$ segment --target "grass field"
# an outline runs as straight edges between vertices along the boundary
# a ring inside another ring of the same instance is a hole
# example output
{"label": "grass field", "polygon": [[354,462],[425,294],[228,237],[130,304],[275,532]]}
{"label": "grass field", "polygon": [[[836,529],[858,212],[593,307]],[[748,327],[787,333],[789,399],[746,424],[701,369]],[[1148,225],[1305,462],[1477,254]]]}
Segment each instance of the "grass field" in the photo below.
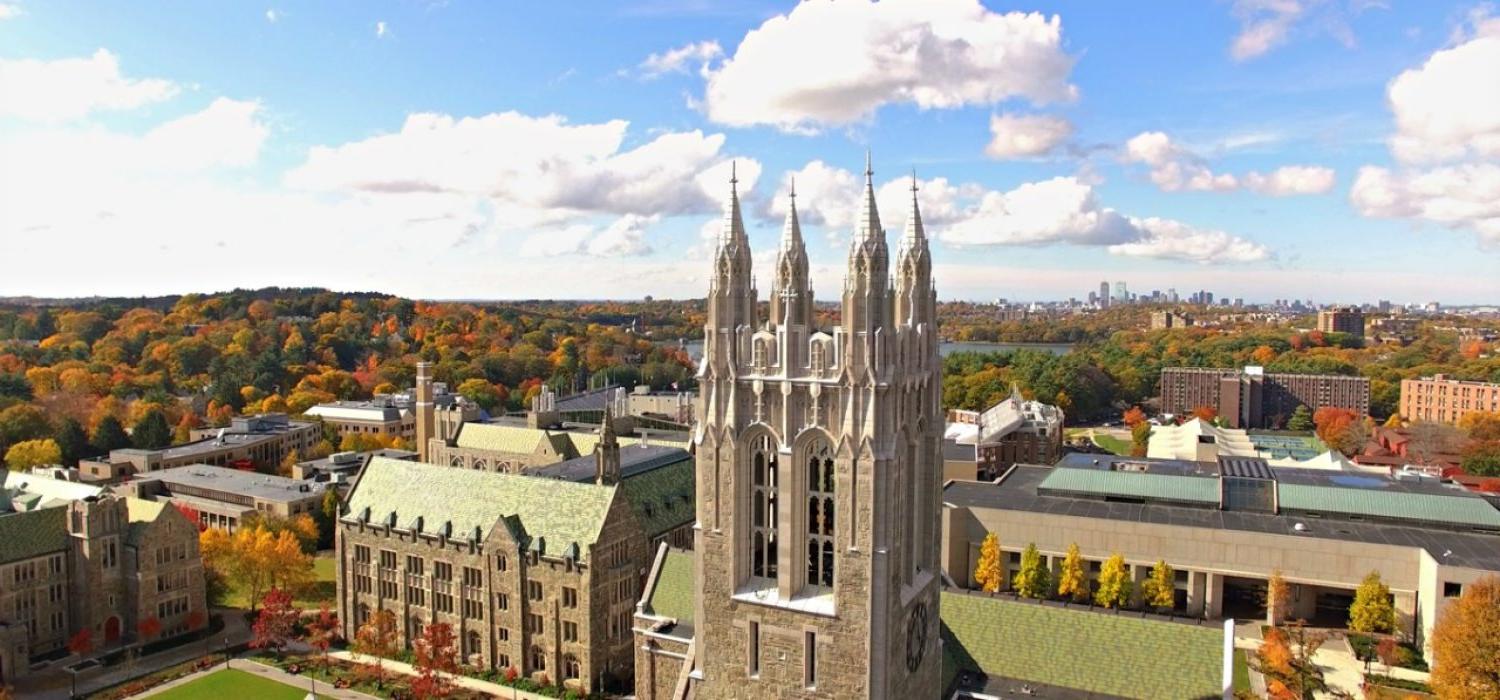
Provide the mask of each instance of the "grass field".
{"label": "grass field", "polygon": [[[333,552],[320,552],[314,559],[314,578],[309,584],[295,594],[294,604],[305,610],[316,610],[322,602],[327,602],[332,607],[336,601],[336,564]],[[236,587],[231,586],[224,596],[223,605],[234,608],[249,609],[250,603],[246,592]]]}
{"label": "grass field", "polygon": [[1237,691],[1250,691],[1251,687],[1248,663],[1246,657],[1248,651],[1237,649],[1234,651],[1233,666],[1233,688]]}
{"label": "grass field", "polygon": [[1067,609],[957,593],[943,593],[941,605],[946,653],[952,653],[956,667],[978,670],[992,675],[1132,698],[1216,698],[1220,696],[1223,631],[1217,627],[1201,627],[1086,610]]}
{"label": "grass field", "polygon": [[[262,700],[300,700],[307,695],[307,687],[294,687],[261,677],[249,672],[236,669],[228,669],[214,672],[189,683],[175,687],[153,696],[161,700],[227,700],[240,698]],[[326,700],[325,696],[317,696]]]}
{"label": "grass field", "polygon": [[1093,442],[1098,446],[1120,456],[1128,456],[1131,454],[1132,444],[1129,440],[1120,439],[1101,432],[1095,432],[1093,438]]}

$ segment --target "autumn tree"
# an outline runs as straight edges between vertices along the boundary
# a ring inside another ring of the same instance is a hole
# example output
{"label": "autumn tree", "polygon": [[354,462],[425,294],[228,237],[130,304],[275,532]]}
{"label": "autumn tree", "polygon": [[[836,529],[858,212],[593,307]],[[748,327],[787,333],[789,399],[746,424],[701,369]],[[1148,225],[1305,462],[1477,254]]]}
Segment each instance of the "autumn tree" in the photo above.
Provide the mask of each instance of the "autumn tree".
{"label": "autumn tree", "polygon": [[1465,414],[1459,421],[1458,426],[1470,439],[1479,441],[1500,440],[1500,412],[1492,411],[1474,411]]}
{"label": "autumn tree", "polygon": [[1057,591],[1057,596],[1070,598],[1076,602],[1084,602],[1089,598],[1090,592],[1087,576],[1078,543],[1071,543],[1068,548],[1058,576]]}
{"label": "autumn tree", "polygon": [[980,549],[980,558],[974,573],[975,581],[982,591],[992,593],[1000,590],[1003,583],[1004,575],[1001,559],[1002,555],[997,535],[992,532],[986,534]]}
{"label": "autumn tree", "polygon": [[1132,426],[1130,430],[1132,442],[1131,449],[1131,456],[1136,457],[1142,457],[1146,456],[1149,446],[1149,438],[1152,431],[1152,426],[1146,422],[1141,422]]}
{"label": "autumn tree", "polygon": [[1142,584],[1143,603],[1148,606],[1167,611],[1175,606],[1175,571],[1163,560],[1159,560],[1153,567],[1150,577]]}
{"label": "autumn tree", "polygon": [[414,696],[419,699],[446,697],[454,688],[450,675],[458,672],[457,652],[454,646],[454,635],[450,624],[438,622],[426,626],[414,646],[415,665],[419,676],[412,682],[411,689]]}
{"label": "autumn tree", "polygon": [[1014,580],[1014,586],[1019,595],[1030,598],[1043,598],[1048,595],[1050,586],[1050,573],[1043,559],[1034,543],[1029,543],[1022,553],[1019,571]]}
{"label": "autumn tree", "polygon": [[1218,409],[1210,405],[1204,405],[1193,408],[1192,412],[1192,416],[1205,422],[1212,422],[1218,418]]}
{"label": "autumn tree", "polygon": [[1500,577],[1490,575],[1467,585],[1458,599],[1449,604],[1438,618],[1432,634],[1431,644],[1435,662],[1430,683],[1440,698],[1500,698]]}
{"label": "autumn tree", "polygon": [[153,639],[162,631],[162,624],[159,618],[155,616],[151,616],[141,620],[137,624],[137,629],[143,641]]}
{"label": "autumn tree", "polygon": [[1290,605],[1292,597],[1291,587],[1279,569],[1274,569],[1268,578],[1266,590],[1266,606],[1269,619],[1272,625],[1280,624],[1285,617]]}
{"label": "autumn tree", "polygon": [[1121,554],[1113,554],[1102,564],[1098,579],[1098,589],[1095,594],[1095,603],[1106,608],[1116,608],[1129,604],[1133,587],[1128,566]]}
{"label": "autumn tree", "polygon": [[312,576],[312,557],[304,552],[297,536],[287,529],[274,534],[264,527],[258,526],[240,526],[232,536],[213,527],[200,534],[200,550],[205,567],[221,574],[239,590],[245,593],[254,612],[263,593],[269,588],[295,589],[305,584]]}
{"label": "autumn tree", "polygon": [[1378,572],[1371,571],[1363,580],[1356,590],[1354,599],[1349,612],[1349,628],[1354,631],[1365,633],[1389,632],[1394,630],[1396,620],[1389,587],[1383,583]]}
{"label": "autumn tree", "polygon": [[1347,455],[1354,454],[1363,444],[1368,435],[1368,428],[1358,415],[1348,409],[1330,406],[1317,409],[1313,416],[1316,434],[1326,445]]}
{"label": "autumn tree", "polygon": [[366,622],[357,629],[353,647],[357,653],[375,658],[376,662],[377,688],[383,683],[383,659],[394,655],[397,650],[398,633],[396,616],[391,610],[381,609],[371,614]]}
{"label": "autumn tree", "polygon": [[96,453],[103,455],[115,449],[120,449],[131,446],[131,441],[118,418],[112,415],[105,415],[97,424],[90,439],[90,445]]}
{"label": "autumn tree", "polygon": [[322,655],[324,666],[328,665],[327,656],[328,650],[338,638],[340,627],[338,616],[329,607],[325,601],[320,607],[317,616],[305,625],[306,631],[305,641]]}
{"label": "autumn tree", "polygon": [[1306,404],[1299,404],[1293,411],[1287,422],[1286,426],[1287,430],[1303,432],[1314,430],[1315,426],[1312,417],[1312,413]]}
{"label": "autumn tree", "polygon": [[27,440],[15,443],[6,451],[4,457],[7,467],[13,471],[24,471],[36,466],[58,464],[62,463],[62,454],[60,448],[54,440],[49,438],[37,440]]}
{"label": "autumn tree", "polygon": [[262,605],[252,629],[253,637],[250,643],[251,648],[271,649],[279,659],[282,649],[294,638],[295,626],[301,611],[293,605],[293,598],[290,592],[280,588],[270,588],[261,600]]}
{"label": "autumn tree", "polygon": [[1322,669],[1312,660],[1317,651],[1327,640],[1327,634],[1310,632],[1299,623],[1286,628],[1272,627],[1266,631],[1261,645],[1248,665],[1265,676],[1268,695],[1272,700],[1301,700],[1313,698],[1315,693],[1326,692],[1328,688]]}
{"label": "autumn tree", "polygon": [[94,647],[92,636],[92,628],[85,626],[69,638],[67,644],[69,651],[81,657],[86,657],[93,651]]}

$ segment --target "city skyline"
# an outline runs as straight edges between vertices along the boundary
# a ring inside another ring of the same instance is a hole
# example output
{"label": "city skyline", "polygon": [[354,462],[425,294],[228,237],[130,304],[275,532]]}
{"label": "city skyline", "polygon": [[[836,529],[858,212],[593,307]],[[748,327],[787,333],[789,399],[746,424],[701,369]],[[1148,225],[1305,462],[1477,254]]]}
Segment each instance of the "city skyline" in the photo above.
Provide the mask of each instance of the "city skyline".
{"label": "city skyline", "polygon": [[[0,152],[11,154],[0,174],[0,236],[17,259],[66,260],[67,266],[22,265],[0,282],[0,295],[64,296],[169,294],[267,286],[319,286],[439,299],[699,297],[721,190],[736,160],[750,238],[759,251],[772,249],[793,177],[804,216],[814,289],[827,299],[838,290],[866,152],[872,151],[881,206],[896,213],[915,172],[944,299],[1080,299],[1099,279],[1128,280],[1132,289],[1206,290],[1248,302],[1284,298],[1492,304],[1499,220],[1482,205],[1496,171],[1494,86],[1471,79],[1500,52],[1500,22],[1474,3],[1398,8],[1321,3],[1183,5],[1151,10],[1050,3],[1013,7],[961,2],[717,7],[689,1],[532,8],[516,13],[458,4],[279,7],[276,2],[205,8],[98,8],[82,13],[24,0],[0,2]],[[756,257],[757,280],[769,284],[769,256]],[[896,214],[885,225],[893,242],[904,221]]]}

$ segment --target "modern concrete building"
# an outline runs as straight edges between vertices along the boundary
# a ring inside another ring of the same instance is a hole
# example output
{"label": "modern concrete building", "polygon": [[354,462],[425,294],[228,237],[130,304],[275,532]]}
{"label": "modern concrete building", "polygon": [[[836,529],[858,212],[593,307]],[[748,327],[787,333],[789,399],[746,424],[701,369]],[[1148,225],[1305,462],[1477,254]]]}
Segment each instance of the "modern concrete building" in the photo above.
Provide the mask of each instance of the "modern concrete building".
{"label": "modern concrete building", "polygon": [[1363,311],[1359,307],[1349,306],[1323,310],[1318,312],[1317,329],[1326,333],[1334,332],[1347,334],[1363,340],[1365,333],[1365,320]]}
{"label": "modern concrete building", "polygon": [[1259,366],[1248,366],[1242,369],[1196,368],[1162,368],[1160,382],[1161,412],[1185,417],[1201,407],[1212,407],[1229,428],[1277,428],[1282,426],[1298,406],[1305,405],[1314,411],[1325,406],[1344,408],[1363,416],[1368,414],[1370,398],[1370,379],[1358,376],[1267,373]]}
{"label": "modern concrete building", "polygon": [[1151,314],[1150,321],[1150,330],[1159,330],[1190,327],[1194,325],[1192,317],[1172,311],[1156,311]]}
{"label": "modern concrete building", "polygon": [[1473,412],[1500,412],[1500,383],[1490,383],[1451,379],[1444,375],[1439,374],[1429,377],[1402,380],[1399,409],[1400,415],[1407,420],[1456,424],[1467,414]]}
{"label": "modern concrete building", "polygon": [[[1011,395],[984,411],[949,410],[944,438],[962,446],[972,446],[979,479],[992,479],[1014,463],[1051,464],[1061,456],[1065,416],[1060,408],[1037,401],[1025,401],[1014,384]],[[951,449],[945,447],[945,463]]]}
{"label": "modern concrete building", "polygon": [[905,234],[892,266],[867,166],[867,181],[852,240],[838,326],[824,331],[815,325],[807,257],[794,205],[789,210],[775,266],[766,319],[759,318],[751,272],[751,251],[732,182],[710,274],[695,442],[698,502],[694,549],[693,637],[683,654],[656,648],[635,688],[639,696],[655,696],[659,687],[682,689],[671,697],[936,698],[942,687],[939,630],[938,520],[943,416],[940,405],[941,375],[930,253],[913,192]]}
{"label": "modern concrete building", "polygon": [[188,465],[199,464],[224,466],[271,467],[278,465],[288,454],[308,452],[321,438],[321,433],[316,423],[290,419],[284,413],[234,417],[228,427],[198,429],[191,432],[192,442],[156,450],[128,448],[112,450],[106,458],[80,461],[79,468],[85,479],[106,483],[115,483],[135,475]]}
{"label": "modern concrete building", "polygon": [[292,469],[291,478],[301,480],[310,480],[326,482],[341,489],[352,485],[359,472],[372,458],[379,457],[405,461],[417,461],[418,455],[415,451],[385,448],[361,452],[338,452],[323,458],[296,463]]}
{"label": "modern concrete building", "polygon": [[103,653],[140,639],[139,623],[152,619],[161,624],[156,638],[172,637],[201,628],[208,621],[197,528],[172,507],[108,494],[64,493],[79,484],[45,484],[42,477],[27,475],[20,479],[9,479],[0,493],[0,687],[28,673],[32,658],[62,651],[71,637],[87,628],[96,651]]}
{"label": "modern concrete building", "polygon": [[1103,560],[1114,554],[1124,555],[1137,581],[1145,579],[1153,563],[1162,558],[1177,571],[1176,611],[1194,617],[1265,618],[1263,593],[1272,571],[1279,570],[1292,587],[1290,618],[1305,619],[1316,625],[1344,626],[1354,590],[1367,573],[1377,571],[1393,592],[1400,633],[1421,646],[1446,605],[1469,583],[1500,570],[1500,511],[1492,501],[1459,488],[1422,480],[1269,468],[1261,459],[1231,458],[1213,464],[1073,454],[1053,468],[1018,465],[993,483],[951,481],[944,490],[943,557],[945,573],[961,586],[971,587],[982,541],[988,532],[999,534],[1007,580],[1018,570],[1021,549],[1034,542],[1055,572],[1070,544],[1079,544],[1093,580]]}
{"label": "modern concrete building", "polygon": [[[584,693],[630,687],[633,667],[632,616],[655,543],[687,541],[694,519],[692,461],[688,456],[623,446],[606,430],[591,465],[574,462],[554,466],[545,478],[376,458],[371,460],[348,497],[337,533],[339,614],[349,638],[377,609],[395,612],[402,645],[409,646],[425,625],[439,620],[452,625],[464,663],[500,670],[510,669]],[[627,454],[634,449],[647,450],[639,457]]]}
{"label": "modern concrete building", "polygon": [[320,508],[327,482],[293,479],[279,476],[206,465],[191,465],[152,473],[117,486],[117,490],[144,499],[184,506],[198,512],[202,526],[220,528],[232,533],[246,516],[257,513],[288,518],[303,513],[313,514]]}

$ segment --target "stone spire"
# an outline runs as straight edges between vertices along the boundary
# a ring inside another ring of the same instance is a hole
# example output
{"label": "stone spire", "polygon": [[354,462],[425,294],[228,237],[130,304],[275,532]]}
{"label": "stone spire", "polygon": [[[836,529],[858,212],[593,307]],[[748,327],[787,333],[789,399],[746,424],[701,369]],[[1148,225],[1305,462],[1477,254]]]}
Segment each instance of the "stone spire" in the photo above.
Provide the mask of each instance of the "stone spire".
{"label": "stone spire", "polygon": [[619,482],[621,475],[621,468],[620,447],[615,430],[611,406],[606,402],[600,433],[600,440],[595,452],[596,470],[596,483],[602,485],[613,485]]}
{"label": "stone spire", "polygon": [[870,241],[878,240],[884,249],[884,235],[881,225],[875,201],[875,196],[873,188],[873,173],[870,153],[867,149],[865,176],[866,180],[865,187],[859,213],[860,217],[852,244],[856,248]]}
{"label": "stone spire", "polygon": [[793,179],[790,190],[788,211],[784,226],[776,263],[776,270],[770,302],[771,317],[770,322],[777,325],[809,325],[811,321],[812,296],[808,272],[808,260],[797,214],[795,184]]}
{"label": "stone spire", "polygon": [[860,338],[873,342],[876,332],[887,324],[891,311],[891,300],[889,286],[889,260],[888,251],[876,204],[873,183],[873,171],[867,150],[865,189],[860,207],[859,222],[852,238],[843,296],[842,325],[851,342],[847,346],[853,354],[848,357],[848,366],[855,368],[863,367],[869,360],[866,355],[874,349]]}
{"label": "stone spire", "polygon": [[729,193],[725,203],[722,223],[713,258],[706,325],[705,365],[725,368],[731,361],[734,335],[740,327],[756,328],[755,317],[756,293],[752,279],[751,252],[741,213],[734,163],[732,161]]}
{"label": "stone spire", "polygon": [[918,190],[915,172],[913,172],[910,189],[912,196],[905,232],[898,253],[896,269],[894,313],[896,323],[914,326],[923,323],[932,324],[935,320],[935,301],[932,297],[931,258],[929,246],[921,219],[917,195]]}

